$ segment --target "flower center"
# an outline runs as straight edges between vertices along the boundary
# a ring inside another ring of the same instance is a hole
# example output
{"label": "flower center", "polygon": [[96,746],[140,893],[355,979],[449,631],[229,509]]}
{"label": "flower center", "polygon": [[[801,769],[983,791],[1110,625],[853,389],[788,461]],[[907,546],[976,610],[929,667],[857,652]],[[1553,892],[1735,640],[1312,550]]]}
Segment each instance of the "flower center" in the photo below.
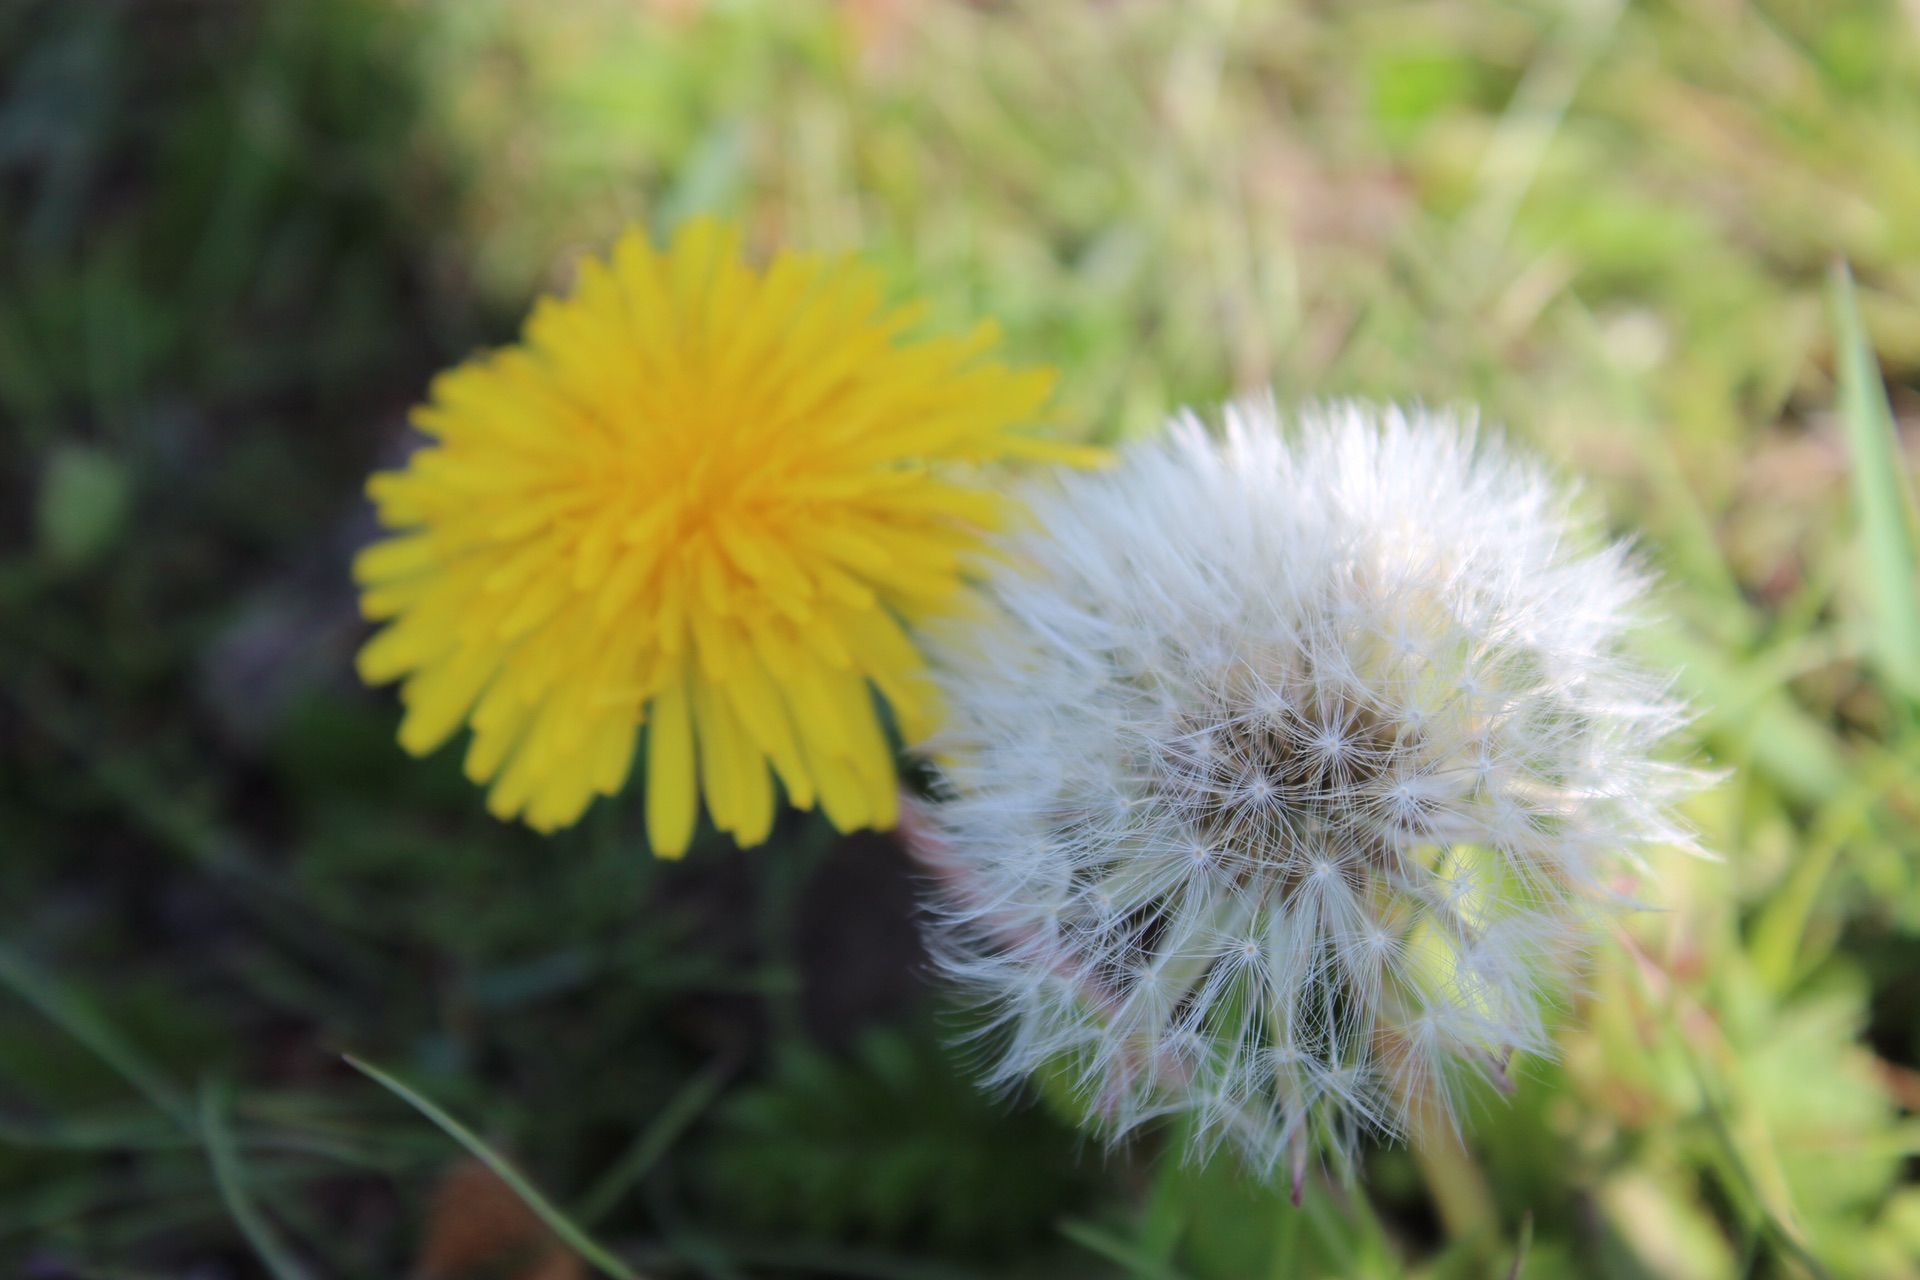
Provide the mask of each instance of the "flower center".
{"label": "flower center", "polygon": [[1389,828],[1406,763],[1421,751],[1418,730],[1387,717],[1365,697],[1305,688],[1299,698],[1280,697],[1268,689],[1258,696],[1218,696],[1180,719],[1176,733],[1157,747],[1149,775],[1152,788],[1222,860],[1275,872],[1287,880],[1343,873],[1345,867],[1385,861],[1393,837]]}

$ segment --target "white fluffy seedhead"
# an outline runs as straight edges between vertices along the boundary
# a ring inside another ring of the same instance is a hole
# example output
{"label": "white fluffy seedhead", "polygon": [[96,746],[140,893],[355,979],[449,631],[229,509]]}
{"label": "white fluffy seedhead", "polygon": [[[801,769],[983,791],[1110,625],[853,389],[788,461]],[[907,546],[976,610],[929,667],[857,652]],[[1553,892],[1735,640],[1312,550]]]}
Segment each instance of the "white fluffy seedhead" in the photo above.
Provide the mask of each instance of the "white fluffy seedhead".
{"label": "white fluffy seedhead", "polygon": [[1418,1119],[1451,1122],[1460,1083],[1476,1076],[1504,1088],[1513,1055],[1548,1050],[1543,1006],[1568,978],[1599,908],[1624,902],[1646,846],[1687,842],[1668,811],[1695,776],[1655,758],[1682,715],[1661,684],[1628,663],[1620,645],[1644,585],[1622,546],[1595,541],[1572,517],[1565,492],[1467,420],[1349,403],[1305,411],[1288,430],[1269,403],[1241,403],[1214,432],[1189,415],[1103,473],[1061,477],[1027,494],[1031,520],[985,573],[980,610],[928,639],[950,718],[935,742],[938,802],[919,815],[918,851],[934,876],[936,948],[946,969],[993,1010],[996,1082],[1043,1071],[1068,1081],[1112,1137],[1161,1116],[1185,1116],[1195,1157],[1230,1144],[1265,1176],[1287,1167],[1297,1187],[1312,1149],[1347,1162],[1360,1132],[1403,1133]]}

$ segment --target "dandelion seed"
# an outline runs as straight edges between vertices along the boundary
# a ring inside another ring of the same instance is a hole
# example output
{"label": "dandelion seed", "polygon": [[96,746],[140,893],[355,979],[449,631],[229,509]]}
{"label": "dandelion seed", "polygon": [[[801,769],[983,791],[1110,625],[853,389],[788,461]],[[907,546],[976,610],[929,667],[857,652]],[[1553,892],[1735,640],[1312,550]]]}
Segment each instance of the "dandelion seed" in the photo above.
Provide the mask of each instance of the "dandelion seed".
{"label": "dandelion seed", "polygon": [[[933,631],[934,670],[951,718],[931,744],[942,768],[915,844],[937,877],[935,939],[947,969],[991,1008],[1002,1034],[993,1080],[1064,1070],[1114,1137],[1166,1115],[1185,1115],[1195,1156],[1229,1145],[1264,1173],[1302,1179],[1311,1146],[1347,1165],[1361,1133],[1402,1134],[1429,1115],[1449,1120],[1470,1078],[1505,1089],[1513,1056],[1546,1051],[1545,1007],[1568,978],[1597,915],[1620,905],[1617,876],[1648,846],[1684,840],[1668,811],[1696,776],[1655,759],[1683,716],[1662,685],[1626,660],[1621,645],[1645,585],[1621,548],[1591,539],[1542,472],[1454,417],[1345,404],[1308,412],[1288,431],[1268,404],[1239,404],[1217,434],[1187,417],[1167,440],[1135,446],[1112,472],[1035,488],[1031,523],[987,572],[980,615]],[[1018,905],[1040,884],[1074,930],[1040,935]]]}
{"label": "dandelion seed", "polygon": [[715,824],[746,845],[762,841],[774,820],[774,776],[796,806],[820,805],[841,830],[892,823],[898,785],[873,694],[883,697],[908,734],[925,733],[936,703],[906,629],[954,596],[965,561],[1003,516],[1003,499],[968,479],[964,467],[1022,457],[1076,456],[1075,451],[1013,433],[1047,397],[1051,375],[985,360],[994,335],[907,339],[914,313],[885,305],[877,272],[851,263],[786,253],[761,272],[742,264],[736,233],[701,220],[658,254],[638,232],[623,237],[608,261],[586,261],[574,296],[538,304],[519,344],[442,374],[414,420],[433,442],[368,485],[390,537],[363,552],[354,565],[367,617],[386,624],[359,655],[367,682],[402,681],[401,745],[422,755],[470,725],[467,776],[489,786],[488,809],[546,832],[575,822],[594,798],[622,787],[646,722],[647,828],[655,852],[677,856],[691,840],[701,793]]}

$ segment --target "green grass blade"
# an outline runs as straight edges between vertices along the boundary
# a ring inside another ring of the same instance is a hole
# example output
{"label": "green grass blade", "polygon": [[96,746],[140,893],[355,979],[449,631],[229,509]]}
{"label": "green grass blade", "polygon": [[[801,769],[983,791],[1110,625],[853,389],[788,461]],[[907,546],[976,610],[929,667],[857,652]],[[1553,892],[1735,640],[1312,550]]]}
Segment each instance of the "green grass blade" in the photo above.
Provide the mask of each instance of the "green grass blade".
{"label": "green grass blade", "polygon": [[687,1128],[694,1123],[718,1095],[729,1073],[717,1065],[695,1076],[673,1096],[627,1150],[580,1202],[576,1217],[588,1225],[599,1221],[645,1176]]}
{"label": "green grass blade", "polygon": [[1059,1232],[1073,1244],[1114,1264],[1134,1280],[1178,1280],[1179,1274],[1167,1261],[1151,1256],[1131,1243],[1088,1221],[1070,1219],[1059,1223]]}
{"label": "green grass blade", "polygon": [[1532,1210],[1528,1210],[1524,1214],[1518,1239],[1516,1243],[1514,1261],[1506,1276],[1506,1280],[1520,1280],[1532,1245],[1534,1225]]}
{"label": "green grass blade", "polygon": [[1872,652],[1883,677],[1912,704],[1920,704],[1920,571],[1917,567],[1911,500],[1903,478],[1903,462],[1888,401],[1858,312],[1852,278],[1844,263],[1836,263],[1829,278],[1835,327],[1841,415],[1851,457],[1854,493],[1865,559],[1872,624]]}
{"label": "green grass blade", "polygon": [[0,982],[78,1041],[183,1130],[192,1131],[197,1127],[188,1103],[140,1051],[125,1039],[90,1005],[40,971],[20,955],[0,945]]}
{"label": "green grass blade", "polygon": [[1720,1101],[1696,1055],[1689,1051],[1688,1055],[1698,1088],[1704,1117],[1717,1144],[1723,1184],[1740,1206],[1741,1213],[1753,1215],[1755,1225],[1780,1256],[1798,1263],[1813,1280],[1831,1280],[1831,1275],[1802,1241],[1797,1226],[1783,1219],[1782,1214],[1767,1198],[1741,1147]]}
{"label": "green grass blade", "polygon": [[554,1234],[589,1263],[618,1280],[640,1280],[639,1274],[598,1243],[547,1199],[519,1170],[432,1101],[384,1071],[349,1054],[342,1057],[351,1066],[397,1096],[446,1133],[501,1179]]}
{"label": "green grass blade", "polygon": [[99,1116],[77,1115],[30,1122],[0,1116],[0,1146],[16,1148],[84,1152],[176,1151],[201,1146],[199,1135],[182,1132],[163,1116],[154,1116],[143,1106],[137,1116]]}
{"label": "green grass blade", "polygon": [[1639,651],[1658,666],[1676,671],[1682,690],[1701,713],[1701,729],[1747,760],[1781,792],[1802,803],[1818,807],[1847,786],[1850,767],[1829,729],[1795,701],[1778,676],[1762,668],[1756,678],[1719,648],[1687,630],[1672,625],[1649,629],[1638,638]]}
{"label": "green grass blade", "polygon": [[1803,846],[1803,850],[1785,879],[1760,908],[1750,933],[1750,952],[1758,974],[1774,992],[1784,992],[1809,966],[1802,949],[1818,895],[1843,848],[1871,832],[1875,810],[1910,766],[1899,756],[1888,754],[1859,767],[1853,780],[1827,802]]}
{"label": "green grass blade", "polygon": [[209,1080],[200,1089],[199,1108],[200,1128],[219,1193],[232,1219],[274,1280],[310,1280],[310,1273],[296,1259],[251,1198],[246,1174],[227,1119],[227,1103],[223,1090]]}

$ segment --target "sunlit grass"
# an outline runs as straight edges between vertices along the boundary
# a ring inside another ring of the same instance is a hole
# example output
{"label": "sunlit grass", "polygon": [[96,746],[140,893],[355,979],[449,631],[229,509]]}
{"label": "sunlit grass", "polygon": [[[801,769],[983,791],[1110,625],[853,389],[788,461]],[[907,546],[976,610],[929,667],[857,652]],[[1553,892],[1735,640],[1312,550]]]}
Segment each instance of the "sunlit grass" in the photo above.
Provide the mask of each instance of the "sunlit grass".
{"label": "sunlit grass", "polygon": [[[644,1274],[738,1274],[788,1264],[853,1275],[1060,1273],[1483,1275],[1527,1244],[1527,1275],[1910,1274],[1920,1246],[1914,1110],[1920,1106],[1920,734],[1910,445],[1920,329],[1920,46],[1908,5],[1749,4],[853,4],[328,0],[163,18],[135,6],[0,5],[0,480],[17,537],[0,543],[0,898],[7,906],[0,981],[0,1253],[136,1275],[212,1259],[337,1275],[405,1273],[446,1144],[332,1056],[351,1042],[563,1186],[590,1188],[578,1216]],[[354,496],[433,370],[506,336],[529,300],[632,219],[665,233],[701,211],[739,218],[752,248],[860,249],[949,323],[996,316],[1016,357],[1063,371],[1056,414],[1076,437],[1147,431],[1170,407],[1272,383],[1284,398],[1350,393],[1476,402],[1574,475],[1666,580],[1647,650],[1701,709],[1696,738],[1728,775],[1690,814],[1721,861],[1682,863],[1565,1017],[1564,1055],[1471,1112],[1469,1156],[1493,1193],[1502,1239],[1447,1242],[1405,1153],[1374,1152],[1363,1189],[1317,1187],[1304,1216],[1214,1170],[1159,1172],[1151,1148],[1104,1160],[1043,1115],[992,1111],[941,1070],[925,996],[875,977],[914,965],[896,864],[790,818],[752,859],[707,841],[680,871],[648,866],[631,804],[550,845],[488,823],[455,770],[404,765],[390,746],[391,707],[352,692],[349,553],[367,537]],[[869,1016],[911,1048],[847,1054],[837,1046]]]}

